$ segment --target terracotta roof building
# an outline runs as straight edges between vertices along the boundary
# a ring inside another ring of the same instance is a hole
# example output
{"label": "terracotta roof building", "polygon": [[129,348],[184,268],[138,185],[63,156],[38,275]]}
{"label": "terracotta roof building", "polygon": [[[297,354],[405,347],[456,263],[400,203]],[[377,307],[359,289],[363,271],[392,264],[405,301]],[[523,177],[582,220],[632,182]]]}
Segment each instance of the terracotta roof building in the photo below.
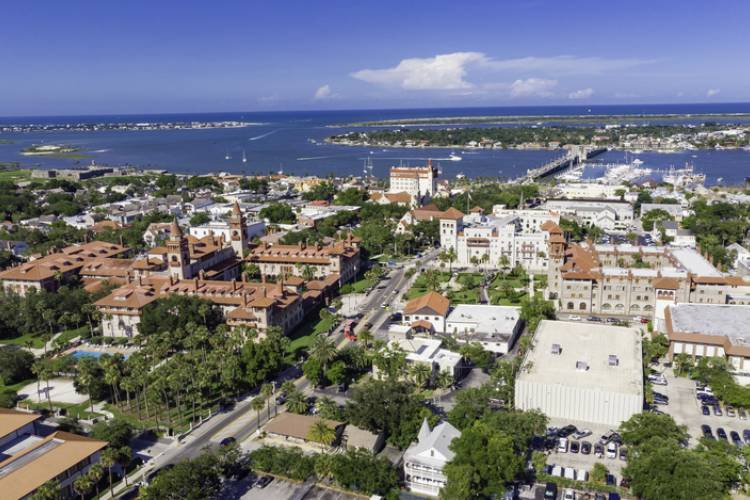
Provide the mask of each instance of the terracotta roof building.
{"label": "terracotta roof building", "polygon": [[415,298],[406,303],[403,313],[403,320],[405,324],[416,325],[416,328],[426,328],[425,321],[433,326],[435,331],[441,332],[445,331],[445,319],[448,314],[450,303],[448,299],[437,292],[432,291]]}
{"label": "terracotta roof building", "polygon": [[306,244],[301,242],[297,245],[287,245],[263,243],[251,249],[244,261],[258,265],[262,275],[275,277],[280,276],[291,276],[321,278],[332,275],[338,275],[340,284],[354,281],[360,269],[360,240],[350,234],[345,239],[332,242],[326,245],[316,244]]}
{"label": "terracotta roof building", "polygon": [[35,426],[40,416],[11,410],[0,409],[0,497],[10,499],[27,498],[46,482],[55,479],[59,482],[63,499],[76,496],[72,486],[75,480],[88,472],[91,465],[98,463],[101,450],[107,446],[105,442],[61,431],[55,432],[45,437],[39,435]]}

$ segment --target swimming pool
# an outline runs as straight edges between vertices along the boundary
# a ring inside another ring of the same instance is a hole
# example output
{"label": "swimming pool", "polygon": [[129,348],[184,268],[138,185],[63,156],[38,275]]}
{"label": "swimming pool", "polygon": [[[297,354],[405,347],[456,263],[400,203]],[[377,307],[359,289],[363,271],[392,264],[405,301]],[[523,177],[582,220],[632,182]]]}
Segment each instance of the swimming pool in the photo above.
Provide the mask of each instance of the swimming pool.
{"label": "swimming pool", "polygon": [[[71,355],[74,359],[78,360],[84,357],[91,357],[97,359],[99,359],[102,355],[107,354],[113,354],[111,353],[94,351],[76,350]],[[124,354],[124,358],[128,358],[128,354]]]}

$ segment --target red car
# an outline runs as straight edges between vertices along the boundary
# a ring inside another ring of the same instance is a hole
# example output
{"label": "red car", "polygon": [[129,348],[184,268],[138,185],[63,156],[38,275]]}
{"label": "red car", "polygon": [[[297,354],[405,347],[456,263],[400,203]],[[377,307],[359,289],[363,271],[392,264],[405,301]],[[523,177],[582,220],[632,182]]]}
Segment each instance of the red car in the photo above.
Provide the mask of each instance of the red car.
{"label": "red car", "polygon": [[344,335],[348,340],[353,341],[357,341],[356,335],[354,331],[354,327],[356,326],[356,322],[352,320],[347,320],[344,326]]}

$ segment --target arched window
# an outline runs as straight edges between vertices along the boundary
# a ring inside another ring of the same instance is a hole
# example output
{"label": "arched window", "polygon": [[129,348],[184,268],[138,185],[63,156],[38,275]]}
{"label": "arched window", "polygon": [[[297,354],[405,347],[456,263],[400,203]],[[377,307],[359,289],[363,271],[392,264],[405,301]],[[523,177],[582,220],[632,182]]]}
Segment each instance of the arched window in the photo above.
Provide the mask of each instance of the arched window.
{"label": "arched window", "polygon": [[567,305],[567,309],[572,310],[574,309],[574,305],[573,302],[568,302]]}
{"label": "arched window", "polygon": [[587,308],[587,304],[585,302],[581,302],[579,306],[579,309],[582,310],[586,310]]}
{"label": "arched window", "polygon": [[640,306],[636,304],[634,304],[630,306],[630,311],[634,313],[640,311]]}
{"label": "arched window", "polygon": [[624,311],[625,308],[623,304],[616,304],[615,306],[615,310],[618,311]]}
{"label": "arched window", "polygon": [[603,303],[601,307],[602,310],[609,310],[611,309],[611,305],[608,303]]}
{"label": "arched window", "polygon": [[653,311],[653,306],[649,305],[645,305],[643,309],[644,311],[649,312]]}

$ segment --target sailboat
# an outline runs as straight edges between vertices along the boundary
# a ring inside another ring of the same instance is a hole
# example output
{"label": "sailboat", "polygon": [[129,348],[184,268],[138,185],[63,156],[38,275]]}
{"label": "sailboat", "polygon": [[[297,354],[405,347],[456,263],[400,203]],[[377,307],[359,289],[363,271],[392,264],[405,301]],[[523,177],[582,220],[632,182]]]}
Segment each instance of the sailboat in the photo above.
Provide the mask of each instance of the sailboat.
{"label": "sailboat", "polygon": [[242,161],[243,163],[247,163],[247,159],[245,150],[243,148],[242,157]]}
{"label": "sailboat", "polygon": [[231,158],[231,156],[228,151],[225,155],[225,160],[230,160]]}

